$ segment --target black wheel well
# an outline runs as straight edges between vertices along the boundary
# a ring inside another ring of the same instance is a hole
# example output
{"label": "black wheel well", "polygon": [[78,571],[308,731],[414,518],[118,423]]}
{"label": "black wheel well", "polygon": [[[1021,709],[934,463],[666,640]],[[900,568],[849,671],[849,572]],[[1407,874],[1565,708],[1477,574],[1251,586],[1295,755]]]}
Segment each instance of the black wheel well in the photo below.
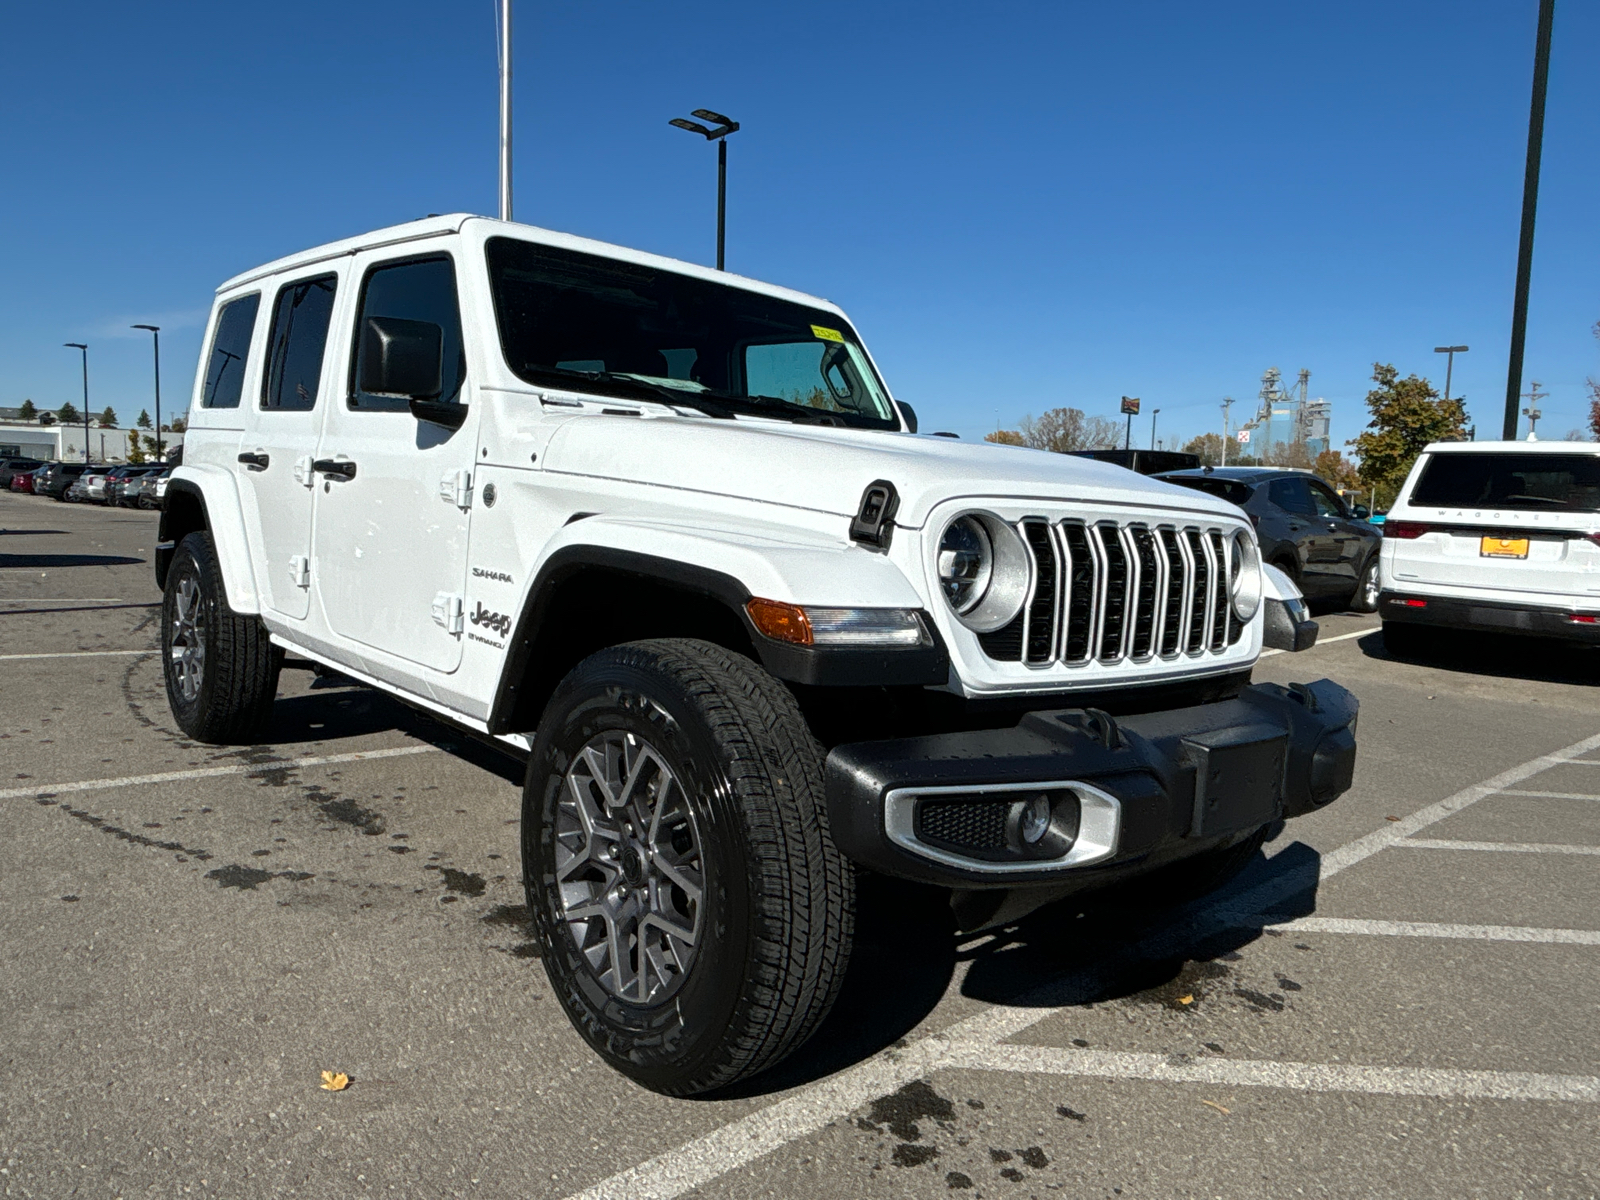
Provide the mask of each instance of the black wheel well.
{"label": "black wheel well", "polygon": [[167,572],[177,545],[189,534],[210,528],[203,498],[194,487],[175,480],[170,484],[163,503],[154,562],[158,587],[164,589]]}
{"label": "black wheel well", "polygon": [[585,564],[561,571],[539,584],[508,645],[506,669],[490,720],[490,732],[527,732],[536,728],[546,702],[561,679],[584,658],[606,647],[651,638],[697,638],[759,661],[745,622],[735,607],[736,596],[722,597],[696,582],[671,580],[606,565]]}

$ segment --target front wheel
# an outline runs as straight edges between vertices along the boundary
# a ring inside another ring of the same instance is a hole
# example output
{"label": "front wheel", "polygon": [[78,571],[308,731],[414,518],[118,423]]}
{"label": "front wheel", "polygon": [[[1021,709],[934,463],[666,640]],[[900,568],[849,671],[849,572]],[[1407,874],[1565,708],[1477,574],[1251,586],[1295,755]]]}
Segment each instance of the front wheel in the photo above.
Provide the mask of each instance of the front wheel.
{"label": "front wheel", "polygon": [[181,730],[198,741],[215,744],[237,744],[254,742],[269,720],[283,655],[272,648],[267,631],[257,616],[235,613],[228,605],[212,536],[203,531],[187,535],[176,549],[167,575],[162,611],[162,652],[166,689],[171,710]]}
{"label": "front wheel", "polygon": [[1363,613],[1377,612],[1380,584],[1379,554],[1373,552],[1361,576],[1351,600],[1351,611]]}
{"label": "front wheel", "polygon": [[753,662],[708,642],[675,639],[637,642],[595,653],[568,674],[546,708],[529,762],[522,819],[525,886],[552,987],[578,1032],[614,1067],[646,1087],[669,1095],[691,1095],[724,1087],[774,1064],[800,1045],[826,1016],[842,982],[851,943],[854,909],[854,873],[831,839],[823,795],[822,752],[787,689]]}

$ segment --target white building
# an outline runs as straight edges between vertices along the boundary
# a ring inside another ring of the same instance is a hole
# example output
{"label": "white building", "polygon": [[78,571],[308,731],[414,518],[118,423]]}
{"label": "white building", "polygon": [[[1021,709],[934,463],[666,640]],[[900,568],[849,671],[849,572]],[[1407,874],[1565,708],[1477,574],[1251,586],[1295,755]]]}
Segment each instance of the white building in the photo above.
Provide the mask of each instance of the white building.
{"label": "white building", "polygon": [[[32,422],[0,419],[0,457],[28,457],[51,461],[84,462],[84,427],[81,423],[65,426],[58,424],[45,426]],[[102,429],[92,422],[89,431],[89,451],[93,462],[128,462],[128,439],[130,431],[118,429]],[[161,433],[162,450],[167,453],[183,442],[182,433]],[[149,445],[154,434],[137,429],[142,447]],[[145,451],[147,459],[154,459],[152,448]]]}

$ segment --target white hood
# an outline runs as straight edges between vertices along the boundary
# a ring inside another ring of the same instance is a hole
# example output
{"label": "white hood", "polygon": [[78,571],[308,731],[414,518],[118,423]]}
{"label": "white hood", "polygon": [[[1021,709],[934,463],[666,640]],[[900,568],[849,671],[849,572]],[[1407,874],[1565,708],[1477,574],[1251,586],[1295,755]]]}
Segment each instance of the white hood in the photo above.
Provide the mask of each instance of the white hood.
{"label": "white hood", "polygon": [[1237,516],[1234,506],[1204,493],[1156,481],[1111,464],[1059,454],[1000,445],[963,443],[953,439],[762,420],[600,415],[573,418],[557,431],[544,454],[545,471],[632,481],[854,516],[866,485],[881,479],[894,483],[901,501],[895,524],[920,528],[934,504],[966,496],[1130,503]]}

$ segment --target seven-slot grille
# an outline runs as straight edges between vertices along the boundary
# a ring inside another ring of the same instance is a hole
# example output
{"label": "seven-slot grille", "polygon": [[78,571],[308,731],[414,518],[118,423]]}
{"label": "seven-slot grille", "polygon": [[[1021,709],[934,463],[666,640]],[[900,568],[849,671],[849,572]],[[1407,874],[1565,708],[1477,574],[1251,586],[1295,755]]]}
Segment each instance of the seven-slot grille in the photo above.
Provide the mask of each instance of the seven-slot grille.
{"label": "seven-slot grille", "polygon": [[1218,653],[1237,642],[1244,631],[1229,602],[1228,540],[1233,531],[1109,521],[1050,521],[1032,516],[1016,523],[1032,562],[1032,589],[1017,618],[1003,629],[978,637],[986,655],[998,661],[1021,661],[1033,666],[1134,662]]}

